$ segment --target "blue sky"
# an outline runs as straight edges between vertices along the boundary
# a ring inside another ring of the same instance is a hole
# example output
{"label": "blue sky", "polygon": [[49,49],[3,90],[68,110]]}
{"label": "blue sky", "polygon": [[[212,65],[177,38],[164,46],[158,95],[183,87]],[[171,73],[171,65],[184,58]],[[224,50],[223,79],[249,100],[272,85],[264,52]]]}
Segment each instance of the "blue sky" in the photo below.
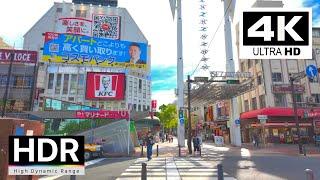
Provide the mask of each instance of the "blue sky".
{"label": "blue sky", "polygon": [[[152,98],[158,100],[158,104],[169,103],[175,100],[174,90],[176,87],[176,26],[175,20],[173,20],[168,0],[119,0],[119,7],[126,8],[148,40],[151,47]],[[60,2],[63,0],[30,0],[26,1],[16,0],[2,1],[0,5],[0,23],[1,21],[0,35],[5,41],[11,45],[15,45],[16,48],[22,48],[23,36],[42,16],[52,6],[55,1]],[[183,46],[184,76],[194,71],[201,58],[200,49],[200,37],[201,33],[199,30],[200,26],[199,9],[200,4],[198,0],[182,0],[183,38]],[[217,1],[207,0],[208,22],[208,41],[213,40],[209,50],[208,55],[209,59],[208,63],[210,71],[218,70],[225,71],[225,54],[223,24],[218,28],[220,22],[223,17],[223,1]],[[319,0],[283,0],[284,8],[313,7],[313,25],[320,28],[320,6]],[[255,0],[236,0],[236,7],[235,11],[234,24],[238,23],[238,18],[241,11],[251,6]],[[209,71],[204,71],[199,68],[195,72],[194,76],[209,76]],[[37,11],[29,11],[35,7],[37,7]],[[216,36],[212,37],[215,31],[217,31]],[[65,0],[67,3],[72,0]],[[235,49],[234,56],[237,54]],[[21,5],[17,6],[18,2]],[[237,63],[235,65],[237,70]]]}

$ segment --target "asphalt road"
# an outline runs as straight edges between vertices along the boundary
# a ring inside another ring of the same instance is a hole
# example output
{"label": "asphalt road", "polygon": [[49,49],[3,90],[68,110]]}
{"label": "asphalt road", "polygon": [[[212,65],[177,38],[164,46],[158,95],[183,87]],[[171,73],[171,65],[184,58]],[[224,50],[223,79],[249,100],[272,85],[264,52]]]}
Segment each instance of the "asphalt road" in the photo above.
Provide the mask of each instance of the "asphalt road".
{"label": "asphalt road", "polygon": [[[82,176],[78,176],[77,175],[76,180],[114,180],[121,175],[121,173],[125,171],[136,159],[137,158],[122,157],[118,157],[120,158],[108,158],[93,165],[86,167],[86,175]],[[70,180],[70,176],[63,176],[57,179],[58,180]]]}

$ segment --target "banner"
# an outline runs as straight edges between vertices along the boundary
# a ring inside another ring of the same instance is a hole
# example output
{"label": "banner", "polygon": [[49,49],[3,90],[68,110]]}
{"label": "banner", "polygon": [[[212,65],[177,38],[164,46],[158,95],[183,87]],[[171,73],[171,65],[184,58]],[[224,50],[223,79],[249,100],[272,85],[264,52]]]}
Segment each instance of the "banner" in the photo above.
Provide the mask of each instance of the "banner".
{"label": "banner", "polygon": [[1,64],[2,62],[6,63],[10,63],[11,57],[12,57],[11,55],[13,52],[13,62],[16,63],[36,63],[37,61],[37,51],[18,50],[3,49],[0,49],[0,60]]}
{"label": "banner", "polygon": [[93,19],[92,34],[93,37],[103,38],[112,39],[120,39],[120,16],[116,16],[100,15],[93,15]]}
{"label": "banner", "polygon": [[118,119],[127,119],[129,118],[129,114],[128,111],[113,111],[107,110],[91,111],[87,111],[80,110],[76,111],[76,117],[74,118],[83,119]]}
{"label": "banner", "polygon": [[97,38],[86,36],[75,35],[69,34],[59,34],[51,32],[47,32],[45,35],[45,40],[43,52],[42,61],[46,62],[61,63],[69,64],[94,65],[102,67],[109,67],[132,68],[138,68],[147,69],[146,61],[147,62],[147,43],[140,43],[125,41]]}
{"label": "banner", "polygon": [[92,21],[90,20],[85,19],[81,18],[59,18],[56,27],[56,32],[60,33],[75,34],[82,35],[91,36],[91,29]]}
{"label": "banner", "polygon": [[89,72],[87,73],[86,94],[86,99],[107,99],[122,100],[124,99],[125,83],[125,74],[121,73],[113,73],[93,72]]}

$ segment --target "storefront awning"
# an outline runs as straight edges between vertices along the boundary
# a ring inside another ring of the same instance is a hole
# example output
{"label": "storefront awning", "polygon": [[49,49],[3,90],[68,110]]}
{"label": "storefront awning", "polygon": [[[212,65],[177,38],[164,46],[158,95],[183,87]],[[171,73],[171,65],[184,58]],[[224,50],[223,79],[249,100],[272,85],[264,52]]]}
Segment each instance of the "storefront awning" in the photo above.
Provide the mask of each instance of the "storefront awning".
{"label": "storefront awning", "polygon": [[[250,119],[257,119],[257,116],[260,115],[266,115],[269,117],[294,117],[293,108],[279,107],[272,107],[270,108],[265,108],[241,113],[240,118],[241,120]],[[298,111],[298,115],[299,117],[303,117],[305,109],[300,109],[299,107]],[[316,108],[315,110],[320,112],[320,108]]]}

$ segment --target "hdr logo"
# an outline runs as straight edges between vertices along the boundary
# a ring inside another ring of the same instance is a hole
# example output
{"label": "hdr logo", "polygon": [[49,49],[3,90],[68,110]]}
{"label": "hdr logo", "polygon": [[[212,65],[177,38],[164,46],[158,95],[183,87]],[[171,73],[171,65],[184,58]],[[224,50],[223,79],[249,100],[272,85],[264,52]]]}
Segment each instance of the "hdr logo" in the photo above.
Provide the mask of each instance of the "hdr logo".
{"label": "hdr logo", "polygon": [[244,11],[240,20],[240,50],[239,54],[241,59],[312,59],[312,13],[310,8],[303,8],[296,10],[284,10],[280,8],[257,8]]}
{"label": "hdr logo", "polygon": [[84,136],[9,136],[9,175],[84,175]]}

